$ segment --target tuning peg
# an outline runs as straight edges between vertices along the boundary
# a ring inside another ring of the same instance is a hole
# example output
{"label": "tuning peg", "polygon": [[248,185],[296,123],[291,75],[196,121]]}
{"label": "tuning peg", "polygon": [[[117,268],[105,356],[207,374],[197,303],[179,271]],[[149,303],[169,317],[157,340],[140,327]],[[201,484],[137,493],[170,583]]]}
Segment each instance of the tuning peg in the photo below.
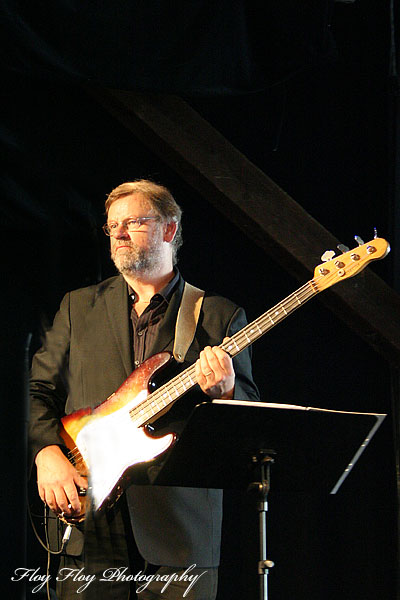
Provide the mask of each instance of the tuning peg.
{"label": "tuning peg", "polygon": [[356,240],[359,245],[360,246],[364,245],[365,242],[364,242],[360,236],[356,235],[357,236],[354,236],[355,241]]}
{"label": "tuning peg", "polygon": [[337,247],[342,253],[345,253],[349,251],[350,249],[346,245],[342,244],[338,244]]}
{"label": "tuning peg", "polygon": [[332,260],[335,255],[335,251],[331,250],[327,250],[321,257],[322,262],[326,262]]}
{"label": "tuning peg", "polygon": [[374,227],[374,239],[377,239],[378,237],[377,229],[378,228]]}

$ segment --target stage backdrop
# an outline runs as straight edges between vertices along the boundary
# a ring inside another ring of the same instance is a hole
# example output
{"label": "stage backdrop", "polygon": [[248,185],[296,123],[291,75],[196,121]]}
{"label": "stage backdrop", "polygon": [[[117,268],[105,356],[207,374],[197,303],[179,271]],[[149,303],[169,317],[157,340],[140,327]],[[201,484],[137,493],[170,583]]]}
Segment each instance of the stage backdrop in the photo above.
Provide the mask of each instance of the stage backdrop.
{"label": "stage backdrop", "polygon": [[[89,95],[83,86],[98,85],[149,92],[175,93],[181,96],[340,240],[352,247],[355,233],[369,241],[376,226],[381,237],[396,238],[396,208],[390,131],[394,116],[388,79],[391,42],[389,5],[376,0],[345,5],[331,2],[269,2],[258,10],[249,2],[180,2],[92,3],[89,7],[70,1],[24,5],[10,1],[5,3],[2,99],[6,110],[1,131],[5,168],[1,183],[2,247],[3,262],[1,395],[2,399],[3,511],[2,581],[10,587],[10,597],[23,597],[22,584],[10,581],[17,567],[45,570],[45,556],[26,524],[24,502],[25,478],[26,376],[30,358],[65,291],[96,282],[114,273],[103,231],[105,194],[121,182],[147,176],[169,186],[183,210],[184,244],[178,266],[189,281],[228,296],[245,308],[252,320],[305,282],[294,280],[250,239],[137,140]],[[386,412],[389,416],[338,497],[320,497],[315,489],[303,494],[283,494],[274,487],[270,497],[269,554],[276,564],[270,576],[271,599],[362,599],[395,598],[396,558],[396,490],[392,377],[395,381],[397,371],[316,298],[254,345],[254,374],[264,400],[347,410]],[[257,513],[244,492],[226,492],[219,599],[257,598]],[[395,244],[390,257],[370,267],[392,285],[393,267],[398,252]],[[42,533],[40,516],[34,520]],[[25,529],[29,543],[24,547]]]}

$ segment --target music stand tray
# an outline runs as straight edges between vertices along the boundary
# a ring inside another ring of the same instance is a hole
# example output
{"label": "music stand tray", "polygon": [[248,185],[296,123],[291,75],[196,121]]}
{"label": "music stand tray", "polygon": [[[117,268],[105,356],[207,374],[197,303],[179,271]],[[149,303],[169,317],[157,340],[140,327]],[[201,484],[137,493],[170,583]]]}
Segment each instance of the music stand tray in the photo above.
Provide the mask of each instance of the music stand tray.
{"label": "music stand tray", "polygon": [[252,456],[261,448],[268,448],[275,451],[277,458],[274,468],[274,487],[283,492],[303,492],[311,490],[333,494],[337,493],[385,418],[386,414],[350,412],[282,404],[229,400],[215,400],[195,407],[180,437],[168,454],[162,465],[154,468],[151,478],[152,485],[164,485],[234,489],[247,489],[251,475]]}

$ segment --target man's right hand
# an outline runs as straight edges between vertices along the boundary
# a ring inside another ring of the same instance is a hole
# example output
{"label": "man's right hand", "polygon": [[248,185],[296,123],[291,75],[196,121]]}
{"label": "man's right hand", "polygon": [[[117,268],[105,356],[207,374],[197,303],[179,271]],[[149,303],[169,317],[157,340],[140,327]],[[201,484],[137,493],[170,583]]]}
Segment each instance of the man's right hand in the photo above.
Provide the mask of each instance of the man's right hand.
{"label": "man's right hand", "polygon": [[37,477],[38,489],[40,497],[56,514],[63,512],[67,515],[72,515],[80,512],[81,507],[78,494],[77,486],[87,489],[87,479],[81,476],[72,464],[65,456],[59,446],[55,445],[51,445],[43,448],[37,455],[35,461],[37,468]]}

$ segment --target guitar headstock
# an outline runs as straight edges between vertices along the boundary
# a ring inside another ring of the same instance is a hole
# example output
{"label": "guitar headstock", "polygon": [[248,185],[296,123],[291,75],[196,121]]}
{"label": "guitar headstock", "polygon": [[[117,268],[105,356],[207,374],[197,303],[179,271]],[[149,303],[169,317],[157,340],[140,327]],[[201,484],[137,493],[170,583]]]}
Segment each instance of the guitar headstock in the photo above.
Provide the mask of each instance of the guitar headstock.
{"label": "guitar headstock", "polygon": [[[342,280],[355,276],[367,266],[372,261],[384,258],[390,252],[390,245],[385,239],[376,237],[371,241],[367,243],[359,243],[363,241],[357,235],[356,238],[360,246],[336,256],[334,251],[327,251],[322,257],[323,263],[317,266],[314,271],[314,275],[313,284],[317,286],[319,292],[327,288]],[[343,245],[338,247],[342,249]]]}

